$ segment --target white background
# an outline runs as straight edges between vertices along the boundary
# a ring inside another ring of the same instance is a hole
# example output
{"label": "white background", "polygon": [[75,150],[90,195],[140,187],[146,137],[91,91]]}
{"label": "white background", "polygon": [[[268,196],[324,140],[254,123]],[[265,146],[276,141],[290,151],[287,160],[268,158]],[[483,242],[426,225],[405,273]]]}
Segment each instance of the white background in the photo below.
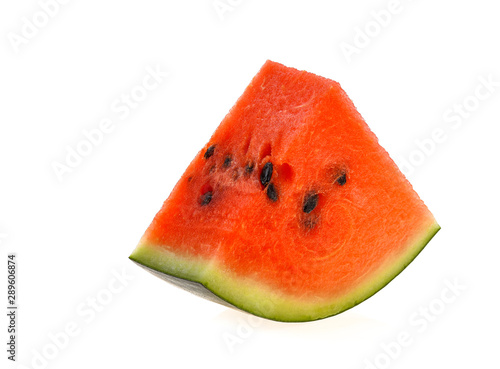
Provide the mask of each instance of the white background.
{"label": "white background", "polygon": [[[459,1],[401,0],[395,8],[389,1],[219,1],[230,8],[219,17],[212,0],[174,1],[72,1],[44,11],[38,1],[3,1],[0,8],[0,229],[2,277],[0,295],[6,295],[6,254],[16,252],[18,264],[18,364],[25,368],[178,368],[215,367],[226,368],[283,367],[358,368],[491,367],[498,365],[499,299],[498,290],[499,210],[500,37],[499,9],[493,0]],[[284,324],[258,319],[197,298],[173,287],[138,268],[127,257],[189,163],[267,58],[339,81],[384,146],[400,164],[407,160],[407,176],[443,228],[408,268],[377,295],[337,317],[305,324]],[[83,130],[97,129],[105,118],[113,127],[82,161],[58,180],[53,163],[66,164],[67,152],[85,140]],[[139,89],[150,68],[169,73],[128,112],[120,99]],[[1,366],[7,362],[6,298],[1,298]],[[347,44],[358,49],[349,59],[343,51]],[[69,327],[74,336],[65,339],[62,332]],[[481,84],[490,79],[490,92]],[[393,343],[403,336],[405,346]],[[125,281],[116,280],[116,274],[124,275]],[[453,292],[449,284],[462,286]],[[461,117],[457,111],[466,103]]]}

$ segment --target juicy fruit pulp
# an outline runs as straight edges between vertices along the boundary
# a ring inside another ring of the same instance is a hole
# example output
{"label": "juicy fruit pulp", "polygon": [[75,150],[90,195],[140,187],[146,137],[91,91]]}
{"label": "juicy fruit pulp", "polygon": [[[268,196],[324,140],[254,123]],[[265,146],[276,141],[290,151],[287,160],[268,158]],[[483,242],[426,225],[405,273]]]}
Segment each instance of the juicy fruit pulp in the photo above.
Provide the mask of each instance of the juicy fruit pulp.
{"label": "juicy fruit pulp", "polygon": [[195,157],[153,221],[130,258],[173,283],[202,296],[271,319],[286,321],[303,321],[319,319],[344,311],[369,297],[385,285],[408,265],[439,229],[434,218],[377,140],[337,82],[267,61],[214,133],[209,142]]}

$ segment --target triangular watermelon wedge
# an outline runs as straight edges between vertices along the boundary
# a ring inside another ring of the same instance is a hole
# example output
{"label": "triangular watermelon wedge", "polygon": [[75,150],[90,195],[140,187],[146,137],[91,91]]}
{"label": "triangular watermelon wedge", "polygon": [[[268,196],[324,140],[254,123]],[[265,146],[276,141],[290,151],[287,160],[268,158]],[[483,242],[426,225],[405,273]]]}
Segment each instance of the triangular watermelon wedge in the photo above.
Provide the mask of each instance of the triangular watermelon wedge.
{"label": "triangular watermelon wedge", "polygon": [[365,300],[386,285],[413,260],[440,228],[432,215],[368,127],[338,83],[331,80],[268,61],[255,77],[208,142],[190,164],[144,235],[130,258],[160,277],[203,297],[270,319],[282,321],[308,321],[335,315]]}

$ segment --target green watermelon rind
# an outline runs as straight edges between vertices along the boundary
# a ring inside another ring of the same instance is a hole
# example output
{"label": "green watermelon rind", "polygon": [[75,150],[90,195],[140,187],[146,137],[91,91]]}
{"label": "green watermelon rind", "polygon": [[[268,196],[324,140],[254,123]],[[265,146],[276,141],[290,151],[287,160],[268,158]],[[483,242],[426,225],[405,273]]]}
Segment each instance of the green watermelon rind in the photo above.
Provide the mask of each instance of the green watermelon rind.
{"label": "green watermelon rind", "polygon": [[[384,287],[407,267],[417,256],[440,229],[437,223],[433,222],[425,231],[423,236],[416,237],[413,246],[408,247],[406,253],[393,260],[388,260],[377,269],[365,282],[349,291],[344,296],[327,302],[323,300],[313,301],[305,301],[278,293],[272,290],[261,283],[239,277],[235,277],[226,272],[212,260],[205,260],[198,257],[183,257],[168,251],[164,247],[149,244],[141,241],[129,258],[152,272],[163,274],[166,280],[179,286],[181,281],[190,281],[180,286],[207,299],[229,306],[233,306],[239,309],[264,318],[285,322],[301,322],[317,320],[338,314],[353,307],[372,296]],[[206,293],[200,293],[200,286],[203,286]]]}

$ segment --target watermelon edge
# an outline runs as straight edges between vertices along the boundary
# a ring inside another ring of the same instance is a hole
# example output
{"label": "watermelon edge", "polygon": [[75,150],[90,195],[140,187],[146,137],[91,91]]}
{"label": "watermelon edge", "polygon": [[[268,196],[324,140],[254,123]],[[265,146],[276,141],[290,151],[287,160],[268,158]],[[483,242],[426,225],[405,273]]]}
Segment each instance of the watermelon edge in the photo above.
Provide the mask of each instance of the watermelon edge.
{"label": "watermelon edge", "polygon": [[278,294],[267,287],[248,279],[232,277],[213,261],[194,257],[189,258],[180,256],[168,251],[163,247],[151,245],[143,239],[129,257],[133,261],[153,274],[171,283],[200,297],[268,319],[283,322],[303,322],[317,320],[336,315],[349,309],[368,299],[382,289],[398,275],[414,260],[441,228],[435,221],[423,232],[423,236],[416,237],[405,254],[393,260],[388,260],[380,265],[377,271],[358,286],[339,298],[328,302],[303,301],[299,299]]}

